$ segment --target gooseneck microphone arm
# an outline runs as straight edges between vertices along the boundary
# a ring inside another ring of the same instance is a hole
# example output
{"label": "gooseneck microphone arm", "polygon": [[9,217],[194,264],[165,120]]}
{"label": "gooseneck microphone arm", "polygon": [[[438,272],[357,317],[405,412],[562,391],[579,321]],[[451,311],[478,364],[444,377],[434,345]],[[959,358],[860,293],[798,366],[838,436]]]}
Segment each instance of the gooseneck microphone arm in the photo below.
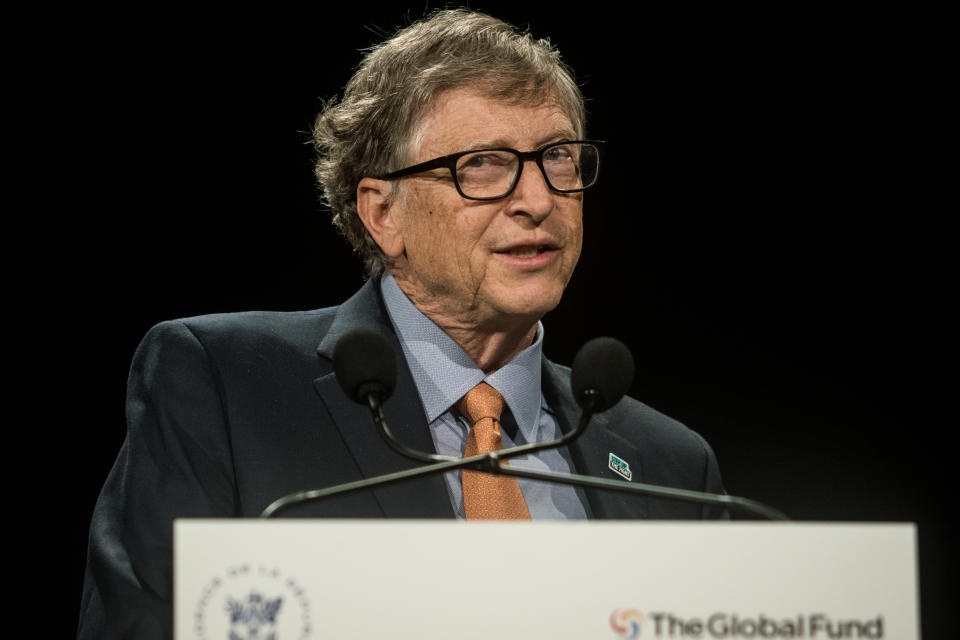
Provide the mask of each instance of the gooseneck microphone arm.
{"label": "gooseneck microphone arm", "polygon": [[[372,400],[371,404],[380,433],[393,449],[402,455],[421,462],[433,461],[427,465],[321,489],[302,491],[285,496],[271,503],[261,514],[261,518],[271,518],[289,506],[438,473],[464,468],[537,480],[555,482],[588,488],[601,489],[721,506],[754,514],[770,520],[788,520],[787,516],[774,508],[746,498],[687,490],[566,473],[538,471],[514,467],[502,464],[507,459],[545,449],[559,447],[575,439],[583,432],[594,412],[585,407],[576,428],[556,440],[522,445],[495,452],[463,458],[451,458],[427,453],[410,448],[396,440],[386,425],[380,402]],[[446,458],[439,461],[433,458]]]}
{"label": "gooseneck microphone arm", "polygon": [[[441,462],[459,461],[461,458],[430,453],[411,448],[397,439],[387,425],[382,406],[382,399],[376,394],[368,394],[367,399],[375,425],[385,442],[399,454],[417,461],[430,463]],[[557,439],[550,441],[525,444],[498,451],[490,455],[492,460],[497,459],[502,460],[543,450],[563,446],[579,437],[585,429],[595,410],[585,410],[576,428]],[[588,395],[593,396],[598,392],[594,390],[587,390]],[[597,402],[592,398],[588,401],[595,406]],[[489,457],[483,454],[476,457]]]}
{"label": "gooseneck microphone arm", "polygon": [[[539,443],[531,443],[505,449],[493,453],[461,458],[436,455],[410,448],[395,438],[386,423],[379,394],[369,394],[368,403],[380,433],[389,446],[402,455],[417,461],[433,463],[422,466],[330,487],[293,493],[274,501],[261,514],[262,519],[271,517],[287,507],[304,502],[317,500],[358,490],[367,489],[417,477],[464,468],[493,473],[511,474],[516,469],[500,464],[503,460],[541,450],[562,446],[578,437],[584,430],[593,414],[593,410],[584,409],[576,428],[556,440]],[[590,481],[590,477],[564,473],[557,481],[576,485],[578,480]],[[548,474],[550,478],[537,478],[550,480],[553,474]]]}
{"label": "gooseneck microphone arm", "polygon": [[[649,484],[632,482],[557,472],[547,472],[500,465],[496,460],[498,456],[496,452],[489,454],[491,461],[496,468],[495,473],[537,480],[562,483],[589,488],[610,490],[633,494],[719,506],[752,514],[770,520],[786,521],[790,519],[783,512],[755,500],[724,494],[715,494]],[[490,471],[489,467],[481,470]]]}
{"label": "gooseneck microphone arm", "polygon": [[622,397],[632,382],[633,360],[625,346],[615,340],[602,338],[588,342],[575,357],[571,379],[572,391],[583,411],[575,428],[552,441],[531,443],[465,458],[448,457],[416,450],[397,440],[387,425],[382,404],[392,391],[395,381],[395,365],[392,347],[382,335],[370,331],[356,330],[340,338],[334,356],[334,366],[338,380],[348,396],[369,406],[375,423],[385,442],[399,454],[427,465],[330,487],[293,493],[274,501],[261,514],[261,518],[269,518],[292,505],[457,469],[468,468],[473,470],[591,488],[720,506],[746,512],[772,520],[788,520],[787,516],[778,510],[753,500],[740,497],[565,473],[539,471],[508,466],[505,461],[514,457],[563,446],[580,436],[595,413],[608,409]]}
{"label": "gooseneck microphone arm", "polygon": [[386,443],[398,453],[404,456],[420,462],[432,463],[457,461],[461,458],[428,453],[409,447],[397,439],[389,428],[383,411],[382,400],[379,394],[370,393],[367,397],[367,401],[371,414],[381,436]]}
{"label": "gooseneck microphone arm", "polygon": [[[714,505],[754,514],[770,520],[789,520],[783,512],[755,500],[724,494],[715,494],[690,490],[566,473],[519,468],[502,464],[510,458],[566,445],[581,435],[595,412],[595,408],[600,401],[597,390],[586,389],[581,403],[584,407],[576,428],[553,441],[526,444],[464,459],[436,455],[412,449],[397,440],[387,426],[379,399],[370,398],[371,412],[383,438],[395,451],[412,459],[427,462],[441,462],[464,461],[463,467],[475,470],[536,480],[561,483],[588,488],[602,489]],[[444,466],[443,470],[450,470]]]}

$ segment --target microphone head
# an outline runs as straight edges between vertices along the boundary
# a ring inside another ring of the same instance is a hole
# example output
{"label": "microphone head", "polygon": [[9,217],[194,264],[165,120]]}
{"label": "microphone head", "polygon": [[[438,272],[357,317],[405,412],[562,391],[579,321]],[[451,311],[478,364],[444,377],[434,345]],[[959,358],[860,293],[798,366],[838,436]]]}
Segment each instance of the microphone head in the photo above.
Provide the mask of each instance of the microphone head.
{"label": "microphone head", "polygon": [[396,361],[394,351],[389,339],[372,329],[353,329],[341,337],[335,347],[333,357],[334,372],[340,385],[348,396],[356,402],[365,403],[369,394],[378,393],[382,401],[391,395],[396,383]]}
{"label": "microphone head", "polygon": [[593,390],[598,396],[593,410],[599,413],[615,405],[631,386],[635,371],[634,361],[629,349],[621,342],[611,337],[599,337],[591,340],[584,344],[577,353],[574,359],[571,376],[571,388],[575,399],[582,409],[587,404],[589,396],[588,391]]}

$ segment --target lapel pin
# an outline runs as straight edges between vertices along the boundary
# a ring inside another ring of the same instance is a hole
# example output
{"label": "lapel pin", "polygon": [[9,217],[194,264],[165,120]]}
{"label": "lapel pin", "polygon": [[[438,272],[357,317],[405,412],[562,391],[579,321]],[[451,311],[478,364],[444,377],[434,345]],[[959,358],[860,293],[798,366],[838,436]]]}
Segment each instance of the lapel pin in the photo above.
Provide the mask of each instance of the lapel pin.
{"label": "lapel pin", "polygon": [[627,480],[632,480],[632,473],[628,463],[610,451],[608,465],[610,469]]}

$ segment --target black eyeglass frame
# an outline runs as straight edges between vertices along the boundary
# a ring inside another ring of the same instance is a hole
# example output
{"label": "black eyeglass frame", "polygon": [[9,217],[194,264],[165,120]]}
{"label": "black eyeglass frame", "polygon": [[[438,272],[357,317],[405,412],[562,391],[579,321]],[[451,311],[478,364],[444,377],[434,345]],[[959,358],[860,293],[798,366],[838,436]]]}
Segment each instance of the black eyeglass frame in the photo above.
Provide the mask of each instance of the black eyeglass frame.
{"label": "black eyeglass frame", "polygon": [[[526,152],[504,147],[474,149],[443,156],[384,175],[377,178],[383,180],[392,180],[439,168],[447,168],[450,172],[455,186],[459,194],[466,199],[482,201],[498,200],[509,196],[514,190],[518,184],[527,160],[535,161],[548,187],[553,190],[560,193],[572,193],[581,192],[595,185],[599,174],[601,150],[605,141],[593,140],[565,140],[550,143],[538,149]],[[519,165],[515,178],[509,189],[502,195],[491,197],[482,197],[468,196],[463,192],[456,174],[457,161],[462,157],[472,154],[491,151],[509,152],[518,157]],[[573,143],[580,144],[589,144],[595,147],[597,151],[597,164],[596,175],[589,185],[573,189],[559,189],[552,184],[543,165],[543,155],[549,148]]]}

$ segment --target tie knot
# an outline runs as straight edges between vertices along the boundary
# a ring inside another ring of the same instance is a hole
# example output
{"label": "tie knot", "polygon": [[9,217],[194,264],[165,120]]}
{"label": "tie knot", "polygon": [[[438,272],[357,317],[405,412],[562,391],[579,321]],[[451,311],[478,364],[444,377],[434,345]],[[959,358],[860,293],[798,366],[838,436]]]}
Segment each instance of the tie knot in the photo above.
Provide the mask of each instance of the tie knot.
{"label": "tie knot", "polygon": [[481,382],[467,393],[457,404],[458,410],[473,424],[484,418],[491,418],[499,422],[503,410],[504,400],[498,391],[485,382]]}

